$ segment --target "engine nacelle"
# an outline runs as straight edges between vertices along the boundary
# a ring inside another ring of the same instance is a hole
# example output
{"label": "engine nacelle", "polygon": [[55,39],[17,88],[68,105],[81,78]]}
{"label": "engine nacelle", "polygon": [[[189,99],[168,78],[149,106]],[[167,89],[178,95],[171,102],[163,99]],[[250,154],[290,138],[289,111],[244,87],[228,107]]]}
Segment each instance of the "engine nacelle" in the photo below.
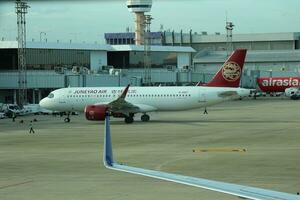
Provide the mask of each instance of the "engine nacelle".
{"label": "engine nacelle", "polygon": [[94,121],[103,121],[105,120],[105,116],[107,109],[108,108],[104,105],[87,105],[85,108],[85,116],[87,120]]}

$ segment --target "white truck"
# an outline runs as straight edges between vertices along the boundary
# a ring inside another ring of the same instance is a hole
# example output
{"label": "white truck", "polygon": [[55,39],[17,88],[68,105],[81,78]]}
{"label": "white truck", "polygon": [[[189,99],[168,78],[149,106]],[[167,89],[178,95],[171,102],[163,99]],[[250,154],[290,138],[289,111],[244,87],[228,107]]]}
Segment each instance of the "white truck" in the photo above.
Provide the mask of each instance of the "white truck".
{"label": "white truck", "polygon": [[293,100],[296,100],[300,99],[300,88],[296,87],[291,87],[286,89],[285,90],[285,96],[289,97]]}

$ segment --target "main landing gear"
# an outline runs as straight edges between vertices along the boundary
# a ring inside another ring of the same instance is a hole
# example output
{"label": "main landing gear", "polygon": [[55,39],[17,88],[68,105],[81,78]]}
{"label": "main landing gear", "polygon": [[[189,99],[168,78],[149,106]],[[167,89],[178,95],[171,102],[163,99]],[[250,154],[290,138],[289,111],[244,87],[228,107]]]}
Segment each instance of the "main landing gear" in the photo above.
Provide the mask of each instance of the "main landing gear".
{"label": "main landing gear", "polygon": [[[129,124],[134,122],[134,114],[132,113],[130,113],[129,116],[125,116],[125,120],[124,118],[125,123]],[[150,116],[145,113],[141,116],[141,121],[146,122],[148,122],[150,120]]]}
{"label": "main landing gear", "polygon": [[125,116],[125,120],[124,118],[125,123],[129,124],[134,122],[134,114],[132,113],[130,113],[129,116]]}
{"label": "main landing gear", "polygon": [[146,122],[148,122],[150,120],[150,116],[145,113],[141,116],[141,121]]}
{"label": "main landing gear", "polygon": [[67,116],[64,120],[64,122],[69,123],[70,121],[70,112],[67,112]]}

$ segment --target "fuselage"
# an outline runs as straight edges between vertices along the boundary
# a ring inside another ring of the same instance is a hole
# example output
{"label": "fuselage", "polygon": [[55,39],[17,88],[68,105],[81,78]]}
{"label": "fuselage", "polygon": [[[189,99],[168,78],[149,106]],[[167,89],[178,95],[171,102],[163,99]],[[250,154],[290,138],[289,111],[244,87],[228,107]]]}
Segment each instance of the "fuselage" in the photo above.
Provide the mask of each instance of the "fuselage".
{"label": "fuselage", "polygon": [[[228,100],[230,93],[235,93],[240,97],[248,96],[250,90],[241,88],[217,87],[190,86],[186,87],[130,87],[126,97],[126,101],[139,107],[141,112],[164,111],[169,111],[184,110],[202,107]],[[41,100],[40,105],[45,108],[58,111],[76,111],[83,112],[86,105],[97,104],[101,105],[101,104],[105,105],[117,99],[125,88],[123,87],[88,87],[81,88],[64,88],[56,90],[50,93],[49,96]]]}

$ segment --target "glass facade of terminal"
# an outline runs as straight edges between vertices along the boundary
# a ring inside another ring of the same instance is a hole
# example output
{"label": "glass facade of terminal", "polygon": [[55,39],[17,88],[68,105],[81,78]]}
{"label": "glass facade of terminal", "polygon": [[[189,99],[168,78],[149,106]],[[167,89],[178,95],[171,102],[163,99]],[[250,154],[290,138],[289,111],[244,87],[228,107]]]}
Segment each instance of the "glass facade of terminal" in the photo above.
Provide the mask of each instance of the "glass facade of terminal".
{"label": "glass facade of terminal", "polygon": [[[117,52],[108,52],[108,64],[109,66],[113,66],[115,68],[144,68],[144,52],[140,51],[119,51]],[[154,68],[165,68],[169,66],[177,66],[177,53],[171,52],[151,52],[151,67]]]}
{"label": "glass facade of terminal", "polygon": [[[177,54],[172,52],[151,52],[151,67],[154,68],[164,68],[171,65],[172,66],[177,66]],[[129,68],[142,68],[144,65],[144,52],[130,52],[129,63]]]}
{"label": "glass facade of terminal", "polygon": [[[57,67],[62,67],[72,69],[73,66],[81,66],[89,68],[90,66],[90,50],[56,49],[26,49],[26,61],[27,69],[29,70],[33,69],[38,70],[53,70]],[[0,49],[0,70],[18,70],[18,55],[17,49]]]}
{"label": "glass facade of terminal", "polygon": [[52,70],[56,67],[61,67],[70,68],[70,69],[74,66],[81,66],[89,68],[90,64],[90,51],[86,50],[74,50],[54,49],[29,49],[28,48],[26,57],[27,67],[29,69],[43,69]]}

